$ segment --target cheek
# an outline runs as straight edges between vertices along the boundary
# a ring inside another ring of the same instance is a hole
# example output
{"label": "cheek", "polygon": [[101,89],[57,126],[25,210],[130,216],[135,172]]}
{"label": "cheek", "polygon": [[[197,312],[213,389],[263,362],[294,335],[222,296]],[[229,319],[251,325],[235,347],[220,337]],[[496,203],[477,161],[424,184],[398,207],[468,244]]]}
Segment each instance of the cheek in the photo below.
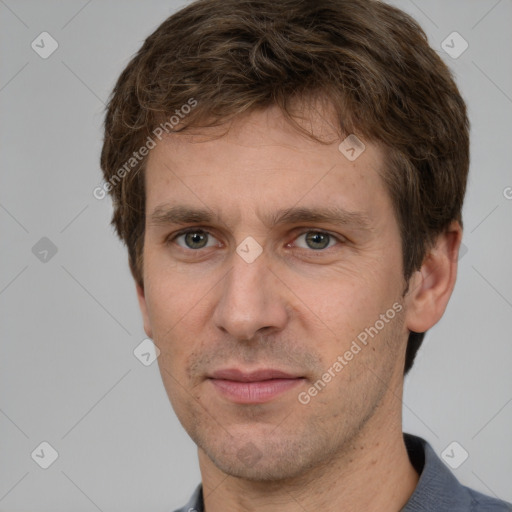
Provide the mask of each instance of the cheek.
{"label": "cheek", "polygon": [[322,272],[311,275],[297,273],[287,275],[286,280],[304,308],[324,322],[329,327],[352,326],[357,327],[360,323],[382,313],[381,309],[389,307],[386,302],[393,293],[390,283],[385,280],[382,269],[378,268],[376,264],[369,264],[363,266],[347,265],[343,267],[339,266]]}
{"label": "cheek", "polygon": [[171,272],[154,272],[147,272],[146,299],[149,319],[153,331],[154,339],[162,352],[168,353],[172,351],[173,359],[178,356],[182,348],[190,345],[184,340],[180,343],[169,343],[177,337],[183,338],[191,326],[190,318],[201,299],[198,289],[200,285],[196,284],[195,288],[193,282],[186,281],[178,274]]}
{"label": "cheek", "polygon": [[155,328],[169,327],[169,325],[178,322],[201,298],[200,293],[204,283],[202,279],[180,271],[180,267],[172,259],[165,249],[158,247],[155,242],[152,246],[147,243],[144,258],[144,273],[146,285],[146,301],[148,305],[148,311]]}
{"label": "cheek", "polygon": [[[388,359],[396,351],[399,323],[392,305],[397,303],[397,288],[388,272],[374,265],[369,265],[354,271],[343,270],[324,275],[321,279],[295,278],[294,291],[299,298],[297,316],[302,317],[301,326],[306,335],[310,347],[321,359],[325,368],[331,367],[339,357],[347,354],[346,361],[347,366],[339,375],[338,382],[354,379],[368,366],[377,367],[382,358]],[[381,315],[385,315],[385,323],[381,319]],[[390,343],[394,348],[390,352]],[[391,312],[386,316],[387,311]]]}

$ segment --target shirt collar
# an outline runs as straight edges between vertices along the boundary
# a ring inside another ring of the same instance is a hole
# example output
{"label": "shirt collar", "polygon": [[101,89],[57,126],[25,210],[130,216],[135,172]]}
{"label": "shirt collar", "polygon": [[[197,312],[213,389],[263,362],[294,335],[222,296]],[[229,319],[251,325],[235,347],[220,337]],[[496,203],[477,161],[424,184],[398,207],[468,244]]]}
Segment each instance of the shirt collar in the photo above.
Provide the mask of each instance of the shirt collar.
{"label": "shirt collar", "polygon": [[460,484],[456,478],[437,455],[429,443],[419,437],[404,433],[404,440],[411,463],[420,475],[419,481],[413,493],[407,503],[399,512],[418,512],[436,510],[450,510],[454,512],[470,510],[472,499],[467,488]]}

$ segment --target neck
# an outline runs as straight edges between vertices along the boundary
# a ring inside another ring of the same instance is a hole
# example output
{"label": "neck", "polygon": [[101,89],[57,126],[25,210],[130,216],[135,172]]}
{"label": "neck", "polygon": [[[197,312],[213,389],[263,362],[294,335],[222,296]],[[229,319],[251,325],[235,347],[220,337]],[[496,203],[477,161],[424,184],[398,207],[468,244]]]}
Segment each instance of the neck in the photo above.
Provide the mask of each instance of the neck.
{"label": "neck", "polygon": [[216,467],[203,450],[199,449],[199,460],[202,478],[205,512],[223,512],[227,510],[241,512],[270,512],[279,507],[280,512],[302,512],[306,510],[321,510],[325,512],[338,512],[342,510],[364,510],[368,512],[398,512],[407,502],[414,491],[419,478],[409,459],[403,438],[401,420],[401,389],[387,396],[388,404],[383,404],[348,447],[320,467],[307,469],[299,478],[276,482],[262,481],[251,481],[227,475]]}

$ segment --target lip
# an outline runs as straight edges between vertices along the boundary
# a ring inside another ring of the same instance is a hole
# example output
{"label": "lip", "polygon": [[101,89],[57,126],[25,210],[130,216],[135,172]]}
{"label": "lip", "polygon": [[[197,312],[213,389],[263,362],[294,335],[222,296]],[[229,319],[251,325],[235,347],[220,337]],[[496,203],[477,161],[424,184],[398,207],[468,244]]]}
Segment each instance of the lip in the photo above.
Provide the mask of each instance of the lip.
{"label": "lip", "polygon": [[236,368],[231,368],[229,369],[222,369],[214,372],[208,377],[215,379],[219,379],[242,382],[256,382],[274,379],[293,379],[301,377],[300,375],[296,375],[277,369],[266,368],[255,370],[248,373]]}
{"label": "lip", "polygon": [[208,378],[218,392],[232,402],[239,404],[255,404],[267,402],[288,391],[302,383],[306,378],[294,375],[277,369],[262,369],[249,372],[244,372],[238,369],[226,369],[217,371],[210,376]]}

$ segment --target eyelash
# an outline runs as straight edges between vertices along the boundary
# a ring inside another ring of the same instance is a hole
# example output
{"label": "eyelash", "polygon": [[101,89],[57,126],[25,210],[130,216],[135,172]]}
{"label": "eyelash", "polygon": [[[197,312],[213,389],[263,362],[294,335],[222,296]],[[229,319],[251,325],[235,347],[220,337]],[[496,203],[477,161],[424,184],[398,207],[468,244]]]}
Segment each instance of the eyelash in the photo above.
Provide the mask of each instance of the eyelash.
{"label": "eyelash", "polygon": [[[178,232],[166,238],[165,243],[167,245],[169,245],[181,236],[186,235],[189,233],[193,233],[202,232],[210,236],[214,236],[206,229],[201,227],[194,228],[189,228]],[[347,240],[342,237],[333,234],[328,231],[319,230],[310,228],[303,231],[297,234],[294,239],[295,240],[301,236],[308,233],[315,233],[328,235],[330,238],[335,240],[339,243],[343,244]],[[315,253],[319,253],[326,252],[333,247],[326,247],[328,248],[318,250],[310,249],[298,248],[304,251]],[[202,249],[193,249],[177,246],[186,251],[200,252]]]}

